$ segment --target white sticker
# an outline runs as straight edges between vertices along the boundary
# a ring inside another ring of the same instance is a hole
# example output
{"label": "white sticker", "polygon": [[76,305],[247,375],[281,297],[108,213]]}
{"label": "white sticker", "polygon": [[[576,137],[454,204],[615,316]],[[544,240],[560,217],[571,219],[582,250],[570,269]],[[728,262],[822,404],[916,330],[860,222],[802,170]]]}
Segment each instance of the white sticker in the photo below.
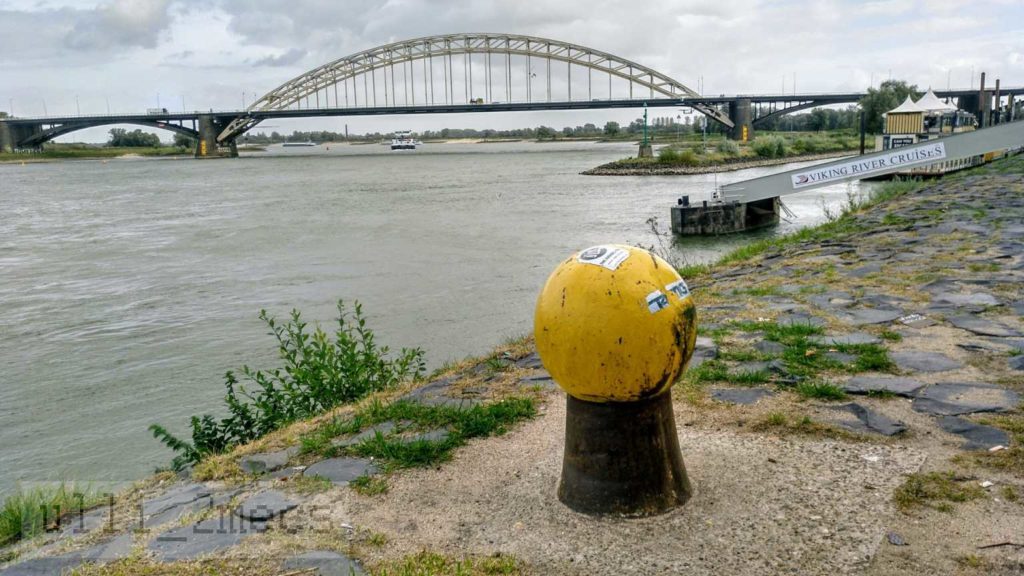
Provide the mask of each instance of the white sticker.
{"label": "white sticker", "polygon": [[585,250],[580,253],[577,259],[577,262],[602,266],[609,270],[614,271],[629,257],[630,253],[625,249],[615,246],[605,245],[591,247]]}
{"label": "white sticker", "polygon": [[681,299],[685,298],[690,294],[690,290],[684,280],[680,280],[666,286],[666,291],[674,293]]}
{"label": "white sticker", "polygon": [[654,314],[665,308],[669,305],[668,297],[660,291],[657,290],[647,295],[646,300],[650,313]]}

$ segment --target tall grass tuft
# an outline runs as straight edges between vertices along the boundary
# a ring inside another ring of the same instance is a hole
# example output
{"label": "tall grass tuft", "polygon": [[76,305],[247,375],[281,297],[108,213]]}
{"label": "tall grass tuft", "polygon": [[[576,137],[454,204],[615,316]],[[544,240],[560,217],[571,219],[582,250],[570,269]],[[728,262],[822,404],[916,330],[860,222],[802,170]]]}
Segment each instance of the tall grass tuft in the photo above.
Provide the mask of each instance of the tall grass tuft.
{"label": "tall grass tuft", "polygon": [[250,442],[299,419],[319,414],[338,405],[358,400],[374,392],[390,388],[408,379],[421,377],[426,372],[422,349],[404,349],[392,360],[388,346],[379,346],[372,330],[367,327],[361,305],[356,301],[351,312],[339,301],[337,327],[332,337],[318,326],[310,332],[297,309],[293,310],[288,321],[280,323],[262,309],[259,316],[269,327],[277,340],[283,367],[263,371],[245,366],[241,369],[242,381],[230,370],[225,376],[227,416],[218,419],[208,414],[191,418],[191,442],[177,438],[157,423],[149,427],[152,434],[178,454],[172,461],[172,467],[177,470],[198,462],[206,455],[225,452],[238,445]]}
{"label": "tall grass tuft", "polygon": [[74,522],[74,516],[86,509],[97,504],[102,500],[92,490],[80,489],[71,484],[61,483],[55,485],[49,484],[21,490],[6,498],[0,508],[0,546],[31,538],[64,523]]}

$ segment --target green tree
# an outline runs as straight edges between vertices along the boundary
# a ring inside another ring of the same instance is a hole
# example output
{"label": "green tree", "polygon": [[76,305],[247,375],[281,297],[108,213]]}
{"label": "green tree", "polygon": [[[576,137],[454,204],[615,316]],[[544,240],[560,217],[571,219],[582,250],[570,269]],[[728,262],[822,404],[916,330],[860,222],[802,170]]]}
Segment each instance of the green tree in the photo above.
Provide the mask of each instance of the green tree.
{"label": "green tree", "polygon": [[173,143],[175,147],[190,149],[194,148],[196,145],[196,140],[190,136],[180,133],[175,133]]}
{"label": "green tree", "polygon": [[538,139],[554,139],[555,135],[555,129],[545,126],[541,126],[537,128],[536,133]]}
{"label": "green tree", "polygon": [[108,145],[114,147],[158,147],[160,144],[160,138],[155,134],[142,132],[139,128],[129,133],[126,129],[120,128],[114,128],[109,131],[110,135],[110,139]]}
{"label": "green tree", "polygon": [[608,121],[604,126],[604,134],[611,136],[617,135],[620,131],[620,126],[618,122],[612,121]]}
{"label": "green tree", "polygon": [[860,106],[865,111],[866,121],[866,128],[868,132],[877,133],[883,130],[882,115],[900,104],[909,96],[915,99],[922,95],[916,85],[910,85],[906,82],[901,80],[889,80],[884,82],[877,88],[871,88],[866,96],[860,100]]}

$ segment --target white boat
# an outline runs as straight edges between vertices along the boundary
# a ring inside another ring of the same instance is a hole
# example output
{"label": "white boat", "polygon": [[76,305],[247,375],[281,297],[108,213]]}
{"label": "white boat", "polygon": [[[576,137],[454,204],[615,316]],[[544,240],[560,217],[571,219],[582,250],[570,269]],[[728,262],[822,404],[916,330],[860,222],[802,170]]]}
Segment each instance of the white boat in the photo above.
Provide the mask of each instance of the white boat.
{"label": "white boat", "polygon": [[281,145],[284,147],[313,147],[319,145],[311,141],[305,142],[285,142]]}
{"label": "white boat", "polygon": [[415,150],[417,145],[421,143],[412,137],[410,131],[396,131],[391,141],[391,150]]}

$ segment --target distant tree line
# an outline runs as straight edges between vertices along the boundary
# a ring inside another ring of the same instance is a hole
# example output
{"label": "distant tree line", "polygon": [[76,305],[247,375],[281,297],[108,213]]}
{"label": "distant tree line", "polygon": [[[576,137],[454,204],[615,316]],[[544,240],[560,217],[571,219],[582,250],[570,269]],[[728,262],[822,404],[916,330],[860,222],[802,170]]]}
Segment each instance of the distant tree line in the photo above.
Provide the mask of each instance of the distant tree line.
{"label": "distant tree line", "polygon": [[109,131],[110,136],[107,145],[113,147],[159,147],[161,144],[160,138],[155,134],[144,132],[138,128],[130,132],[125,128],[114,128]]}

